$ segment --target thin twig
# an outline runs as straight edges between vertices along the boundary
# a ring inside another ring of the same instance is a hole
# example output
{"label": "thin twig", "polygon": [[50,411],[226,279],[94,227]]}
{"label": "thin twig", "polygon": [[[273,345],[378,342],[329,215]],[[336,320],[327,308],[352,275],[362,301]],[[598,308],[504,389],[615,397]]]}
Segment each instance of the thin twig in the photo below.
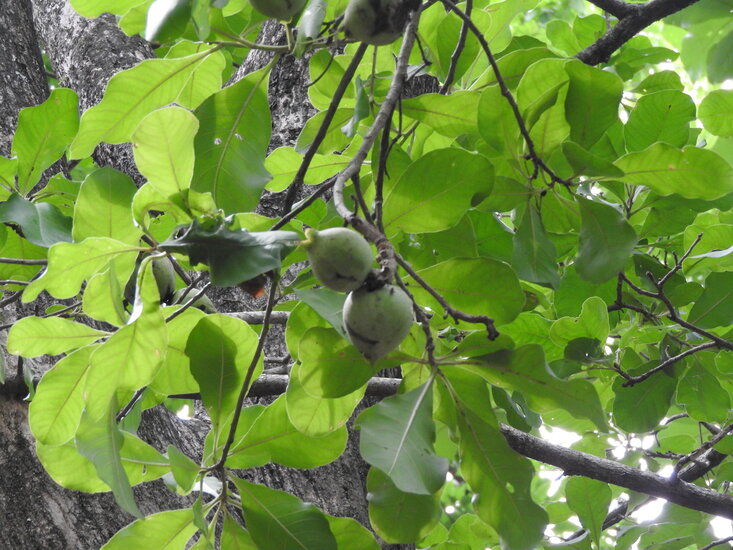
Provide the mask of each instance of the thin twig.
{"label": "thin twig", "polygon": [[685,358],[698,352],[718,346],[717,342],[707,342],[688,349],[675,356],[668,358],[657,366],[642,374],[641,375],[628,377],[626,382],[622,384],[625,387],[629,387],[639,383],[645,380],[657,372],[661,371]]}
{"label": "thin twig", "polygon": [[733,536],[728,536],[728,537],[721,539],[715,540],[706,545],[699,550],[708,550],[717,546],[721,546],[722,545],[733,541]]}
{"label": "thin twig", "polygon": [[695,450],[683,457],[675,466],[674,475],[677,476],[684,465],[695,460],[707,451],[711,449],[726,436],[733,431],[733,422],[722,429],[712,438]]}
{"label": "thin twig", "polygon": [[0,257],[0,264],[26,265],[28,266],[37,265],[47,265],[48,260],[44,259],[22,259],[12,258]]}
{"label": "thin twig", "polygon": [[320,197],[330,190],[333,186],[335,182],[335,178],[331,178],[322,184],[318,189],[292,209],[277,222],[272,226],[270,230],[273,231],[281,228],[291,221],[299,214],[309,207]]}
{"label": "thin twig", "polygon": [[167,323],[171,321],[191,307],[200,298],[204,296],[208,289],[211,285],[211,283],[207,283],[204,287],[197,292],[194,296],[185,302],[185,304],[166,318],[165,321]]}
{"label": "thin twig", "polygon": [[[439,92],[439,93],[444,95],[448,93],[453,83],[458,64],[466,43],[469,28],[466,22],[464,21],[461,28],[458,41],[452,54],[449,69],[447,73],[445,81]],[[465,14],[470,18],[473,6],[473,0],[467,0],[466,3]]]}

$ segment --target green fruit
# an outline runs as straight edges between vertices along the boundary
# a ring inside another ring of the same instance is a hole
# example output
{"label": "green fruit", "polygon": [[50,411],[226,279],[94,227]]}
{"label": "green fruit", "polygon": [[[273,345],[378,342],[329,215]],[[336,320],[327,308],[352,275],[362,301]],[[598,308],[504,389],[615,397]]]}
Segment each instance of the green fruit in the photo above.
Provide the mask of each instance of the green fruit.
{"label": "green fruit", "polygon": [[420,3],[413,0],[350,0],[345,11],[342,27],[347,37],[372,45],[384,45],[393,42],[401,36],[408,18],[410,11],[416,10]]}
{"label": "green fruit", "polygon": [[[175,291],[176,285],[176,274],[172,263],[168,257],[163,257],[153,261],[152,268],[160,296],[162,302],[167,303]],[[125,287],[124,296],[129,303],[133,303],[135,298],[135,288],[137,276],[142,259],[140,256],[137,261],[133,272]]]}
{"label": "green fruit", "polygon": [[398,347],[410,331],[413,321],[412,303],[408,295],[398,287],[386,284],[384,287],[371,291],[365,288],[354,291],[347,296],[343,309],[343,322],[350,341],[369,361],[374,362]]}
{"label": "green fruit", "polygon": [[[196,308],[208,314],[212,314],[218,311],[208,296],[204,295],[197,299],[196,299],[190,307]],[[184,297],[185,288],[181,288],[175,292],[171,301],[172,304],[181,305],[186,303],[198,293],[198,289],[193,289]]]}
{"label": "green fruit", "polygon": [[331,289],[342,292],[346,292],[357,289],[362,285],[371,269],[373,261],[372,250],[367,241],[359,234],[347,228],[332,228],[320,231],[308,228],[306,232],[306,240],[303,244],[306,249],[314,274],[321,283]]}
{"label": "green fruit", "polygon": [[277,19],[281,21],[287,21],[304,8],[307,0],[250,0],[250,2],[255,9],[266,16]]}

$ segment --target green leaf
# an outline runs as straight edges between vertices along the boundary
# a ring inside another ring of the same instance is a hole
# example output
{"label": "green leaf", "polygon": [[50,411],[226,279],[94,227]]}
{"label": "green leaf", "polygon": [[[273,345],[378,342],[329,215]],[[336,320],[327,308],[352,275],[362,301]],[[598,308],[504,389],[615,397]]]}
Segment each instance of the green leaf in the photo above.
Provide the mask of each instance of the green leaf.
{"label": "green leaf", "polygon": [[69,320],[57,317],[42,318],[30,316],[22,319],[14,323],[8,335],[7,346],[8,352],[27,357],[37,357],[45,354],[56,355],[85,346],[110,333],[94,329],[86,325]]}
{"label": "green leaf", "polygon": [[126,254],[115,257],[105,271],[94,275],[90,278],[84,291],[82,307],[85,314],[97,320],[110,323],[115,326],[121,326],[127,323],[129,315],[123,306],[123,297],[128,284],[134,284],[134,272],[136,268],[136,257],[131,254]]}
{"label": "green leaf", "polygon": [[529,344],[513,350],[505,350],[481,357],[482,365],[466,364],[456,366],[458,370],[477,374],[490,383],[506,390],[521,392],[527,400],[532,410],[541,412],[554,410],[559,408],[568,411],[574,418],[588,418],[602,431],[607,430],[606,418],[596,390],[593,385],[584,380],[562,380],[555,377],[547,366],[542,348],[536,344]]}
{"label": "green leaf", "polygon": [[407,116],[423,123],[438,133],[447,137],[454,138],[462,134],[475,134],[477,130],[477,120],[475,114],[478,110],[480,94],[476,92],[460,91],[448,95],[435,94],[424,94],[402,101],[402,113]]}
{"label": "green leaf", "polygon": [[443,486],[448,468],[448,461],[434,453],[433,446],[435,439],[435,426],[432,419],[432,383],[427,383],[407,393],[388,398],[362,412],[357,419],[357,428],[361,429],[360,442],[360,452],[366,462],[385,473],[400,491],[415,494],[429,495],[435,493]]}
{"label": "green leaf", "polygon": [[167,452],[170,461],[171,471],[178,486],[186,493],[190,491],[200,472],[200,468],[198,464],[192,460],[173,445],[168,445]]}
{"label": "green leaf", "polygon": [[7,201],[0,203],[0,222],[15,222],[21,227],[24,237],[33,244],[47,248],[58,242],[66,242],[71,241],[71,218],[65,216],[54,206],[48,203],[41,202],[35,203],[26,200],[14,192]]}
{"label": "green leaf", "polygon": [[369,516],[371,524],[378,535],[386,542],[396,544],[417,542],[430,532],[437,522],[440,516],[439,496],[428,494],[413,494],[401,491],[386,474],[375,468],[370,468],[367,478],[367,489],[369,493]]}
{"label": "green leaf", "polygon": [[259,550],[337,550],[336,540],[329,528],[329,524],[323,513],[311,504],[304,503],[293,495],[258,485],[233,477],[232,480],[240,493],[242,508],[245,520],[252,538]]}
{"label": "green leaf", "polygon": [[91,173],[81,185],[74,209],[74,219],[72,235],[77,243],[88,237],[107,237],[136,246],[143,231],[134,225],[131,210],[132,200],[136,190],[135,184],[130,177],[109,167],[103,167]]}
{"label": "green leaf", "polygon": [[153,378],[162,362],[167,344],[167,334],[162,311],[158,311],[144,314],[135,321],[119,330],[103,344],[97,348],[91,358],[91,365],[85,385],[85,395],[87,406],[87,414],[94,419],[102,418],[110,401],[118,390],[134,391],[148,384]]}
{"label": "green leaf", "polygon": [[[227,462],[230,467],[247,468],[261,466],[271,462],[288,467],[305,469],[324,465],[333,461],[343,453],[348,439],[348,431],[344,425],[323,436],[315,438],[300,433],[289,420],[285,396],[280,396],[252,421],[238,429]],[[298,453],[292,450],[298,448]]]}
{"label": "green leaf", "polygon": [[493,184],[493,168],[486,158],[458,149],[440,149],[423,155],[405,170],[391,191],[386,195],[384,209],[384,226],[388,234],[393,234],[397,231],[412,233],[436,232],[455,226],[473,204],[474,196],[480,193],[485,196],[490,194]]}
{"label": "green leaf", "polygon": [[250,232],[240,229],[230,229],[226,221],[222,221],[209,228],[203,226],[195,219],[192,224],[181,236],[171,239],[158,246],[160,250],[188,255],[191,265],[202,263],[208,266],[212,283],[218,286],[233,286],[267,272],[280,269],[282,258],[300,243],[299,234],[289,231]]}
{"label": "green leaf", "polygon": [[[613,403],[613,414],[614,422],[620,429],[635,433],[645,433],[655,428],[666,414],[669,408],[677,383],[677,379],[662,372],[654,375],[652,379],[627,387],[623,387],[624,378],[618,376],[612,385],[615,396]],[[646,364],[639,368],[627,372],[632,376],[639,375],[659,364],[658,360]]]}
{"label": "green leaf", "polygon": [[227,513],[224,518],[224,524],[221,537],[221,547],[233,550],[259,550],[252,540],[251,535]]}
{"label": "green leaf", "polygon": [[71,4],[75,11],[84,17],[92,19],[98,17],[103,13],[110,13],[116,15],[121,15],[137,5],[140,5],[140,0],[71,0]]}
{"label": "green leaf", "polygon": [[693,419],[702,422],[725,423],[731,404],[731,399],[727,390],[721,385],[721,381],[700,361],[693,360],[693,364],[681,379],[677,391],[677,401],[684,404],[685,409]]}
{"label": "green leaf", "polygon": [[[316,151],[321,154],[325,154],[337,152],[343,150],[350,143],[351,139],[340,130],[350,122],[354,114],[354,108],[338,108],[322,142]],[[299,153],[305,153],[307,149],[311,146],[319,129],[325,118],[326,110],[317,113],[308,120],[302,130],[295,145],[295,150]]]}
{"label": "green leaf", "polygon": [[146,25],[144,36],[145,40],[165,43],[174,40],[183,34],[191,16],[192,0],[154,0],[148,9]]}
{"label": "green leaf", "polygon": [[154,59],[146,60],[132,68],[115,74],[109,81],[102,101],[82,114],[79,131],[69,150],[70,158],[78,159],[88,157],[100,142],[115,144],[129,141],[136,126],[148,113],[173,101],[181,91],[190,76],[212,51],[208,50],[199,54],[173,59]]}
{"label": "green leaf", "polygon": [[707,95],[702,101],[699,108],[699,117],[707,131],[717,136],[724,137],[733,137],[733,90],[715,90]]}
{"label": "green leaf", "polygon": [[[217,51],[212,53],[202,62],[195,69],[175,100],[177,104],[188,109],[195,109],[207,98],[221,89],[222,81],[222,73],[227,63],[227,59],[222,51]],[[210,49],[210,44],[181,40],[171,47],[165,58],[178,58],[203,52]],[[196,5],[201,5],[205,2],[194,0]]]}
{"label": "green leaf", "polygon": [[482,92],[478,107],[477,123],[481,136],[491,149],[495,156],[507,153],[513,156],[518,148],[517,144],[520,134],[518,125],[509,104],[503,96],[498,85],[493,85],[488,87]]}
{"label": "green leaf", "polygon": [[464,542],[469,544],[471,550],[477,550],[482,549],[491,544],[498,544],[498,537],[495,531],[478,517],[478,515],[468,513],[459,517],[450,528],[449,537],[450,541]]}
{"label": "green leaf", "polygon": [[60,158],[76,134],[79,126],[78,103],[77,94],[72,90],[64,88],[54,88],[46,101],[39,105],[22,109],[18,116],[18,123],[12,145],[12,154],[18,158],[17,170],[18,182],[18,189],[22,195],[28,194],[39,180],[43,172],[54,162]]}
{"label": "green leaf", "polygon": [[299,370],[300,366],[297,362],[291,368],[286,395],[287,410],[290,421],[296,429],[305,435],[312,437],[319,437],[332,432],[345,425],[364,395],[365,389],[364,387],[342,397],[332,399],[312,397],[304,389],[300,381]]}
{"label": "green leaf", "polygon": [[303,389],[313,397],[335,398],[344,396],[358,390],[374,375],[380,370],[392,364],[389,360],[380,360],[373,365],[366,361],[359,351],[334,330],[321,327],[313,327],[304,334],[299,343],[298,356],[302,364],[299,370],[299,376]]}
{"label": "green leaf", "polygon": [[[419,271],[419,275],[433,288],[441,294],[451,306],[470,314],[479,315],[487,315],[500,324],[511,322],[521,311],[526,298],[513,271],[505,263],[485,258],[455,258]],[[411,281],[410,288],[421,304],[430,303],[431,307],[443,310],[428,293]]]}
{"label": "green leaf", "polygon": [[295,293],[301,301],[307,304],[332,326],[342,337],[346,338],[346,332],[343,325],[342,311],[346,296],[343,294],[324,287],[315,289],[296,289]]}
{"label": "green leaf", "polygon": [[721,273],[711,273],[705,281],[705,287],[702,295],[698,298],[688,316],[688,321],[702,328],[713,328],[721,326],[729,326],[733,321],[733,272],[725,272]]}
{"label": "green leaf", "polygon": [[182,196],[184,191],[190,187],[194,165],[194,138],[199,127],[198,121],[192,113],[179,107],[170,107],[153,111],[141,121],[132,137],[135,161],[138,168],[149,184],[165,197],[177,202],[172,196]]}
{"label": "green leaf", "polygon": [[721,157],[712,151],[691,146],[681,149],[662,143],[656,143],[643,151],[630,153],[622,157],[614,164],[626,173],[620,180],[633,185],[645,185],[660,195],[667,196],[676,193],[686,198],[694,199],[715,200],[733,192],[733,168]]}
{"label": "green leaf", "polygon": [[632,111],[624,128],[626,144],[629,151],[641,151],[656,142],[663,142],[676,147],[682,147],[688,143],[690,122],[696,118],[696,107],[691,97],[677,90],[666,90],[648,94],[641,97]]}
{"label": "green leaf", "polygon": [[271,133],[271,120],[267,96],[267,71],[261,70],[250,74],[207,99],[195,112],[201,125],[194,142],[196,157],[192,189],[212,194],[217,205],[227,213],[244,212],[254,209],[270,176],[264,166],[264,162]]}
{"label": "green leaf", "polygon": [[590,531],[596,546],[600,548],[600,538],[603,530],[602,526],[607,515],[612,498],[612,493],[608,484],[592,479],[576,476],[568,480],[565,491],[568,506],[577,514],[582,526]]}
{"label": "green leaf", "polygon": [[[272,152],[265,161],[265,167],[272,175],[272,180],[267,184],[266,189],[272,192],[279,192],[285,190],[293,181],[303,160],[303,156],[290,147],[280,147]],[[308,185],[319,184],[343,170],[348,163],[348,158],[344,155],[326,155],[316,154],[311,162],[308,170],[304,177],[304,183]]]}
{"label": "green leaf", "polygon": [[80,454],[94,464],[97,474],[111,489],[119,506],[124,510],[138,518],[143,517],[137,506],[127,474],[122,466],[120,453],[123,442],[123,436],[115,420],[116,405],[115,401],[108,401],[107,411],[95,419],[88,411],[83,412],[80,424],[75,437],[77,448]]}
{"label": "green leaf", "polygon": [[[190,360],[185,353],[186,346],[190,333],[205,314],[197,308],[191,307],[167,323],[168,335],[168,346],[163,363],[149,386],[151,390],[164,395],[195,393],[199,392],[199,387],[190,370]],[[166,314],[173,311],[173,308],[165,310]]]}
{"label": "green leaf", "polygon": [[45,373],[37,388],[35,397],[29,406],[29,422],[32,433],[38,442],[45,445],[60,445],[72,439],[78,427],[84,406],[83,390],[85,379],[90,363],[89,359],[96,347],[88,346],[64,357],[50,370]]}
{"label": "green leaf", "polygon": [[156,513],[135,521],[115,534],[102,548],[102,550],[130,550],[134,548],[154,548],[158,550],[176,550],[184,547],[186,543],[196,532],[197,528],[194,524],[194,512],[190,509],[170,510]]}
{"label": "green leaf", "polygon": [[42,276],[27,286],[23,294],[23,302],[33,301],[43,290],[58,298],[69,298],[74,296],[79,292],[82,282],[103,269],[119,254],[137,254],[139,249],[122,242],[107,238],[89,238],[78,244],[66,243],[58,243],[51,247],[48,254],[49,262],[46,270]]}
{"label": "green leaf", "polygon": [[566,116],[571,128],[571,139],[575,142],[586,148],[592,147],[618,119],[618,107],[622,96],[623,84],[620,78],[614,74],[597,68],[586,65],[577,60],[572,60],[565,65],[565,70],[570,78],[568,92],[565,100]]}
{"label": "green leaf", "polygon": [[623,172],[610,162],[585,149],[579,145],[571,141],[565,141],[562,145],[562,151],[566,158],[577,174],[581,174],[593,177],[612,177],[617,178],[623,176]]}
{"label": "green leaf", "polygon": [[560,277],[557,271],[556,249],[554,243],[550,241],[546,233],[539,213],[533,205],[529,203],[514,235],[513,242],[512,265],[522,279],[533,282],[547,284],[553,288],[558,288],[560,281]]}
{"label": "green leaf", "polygon": [[577,274],[587,281],[598,284],[602,283],[610,279],[623,269],[631,254],[638,239],[633,229],[621,214],[612,206],[598,202],[578,197],[577,201],[580,207],[582,221],[580,234],[579,253],[575,263]]}
{"label": "green leaf", "polygon": [[577,318],[573,317],[563,317],[553,322],[550,331],[550,336],[558,345],[565,345],[571,341],[580,338],[589,338],[605,343],[609,333],[609,317],[606,302],[598,296],[592,296],[583,302],[580,314]]}
{"label": "green leaf", "polygon": [[[238,319],[219,314],[202,317],[190,333],[185,348],[185,353],[190,362],[190,370],[199,385],[203,401],[216,430],[220,429],[220,424],[224,422],[234,409],[247,371],[251,363],[257,343],[257,335],[247,324]],[[254,374],[258,376],[262,369],[261,360]]]}
{"label": "green leaf", "polygon": [[18,165],[18,158],[9,158],[0,156],[0,199],[5,199],[10,194],[10,190],[15,188],[15,181]]}

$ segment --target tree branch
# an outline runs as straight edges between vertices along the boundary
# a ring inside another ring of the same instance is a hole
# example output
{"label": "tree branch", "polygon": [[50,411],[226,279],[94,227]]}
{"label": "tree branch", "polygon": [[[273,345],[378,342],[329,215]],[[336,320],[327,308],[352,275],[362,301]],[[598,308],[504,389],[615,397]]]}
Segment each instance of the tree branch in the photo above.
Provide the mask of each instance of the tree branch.
{"label": "tree branch", "polygon": [[619,18],[619,22],[604,35],[595,42],[576,55],[578,59],[589,65],[594,65],[607,62],[612,54],[628,41],[648,26],[695,3],[700,0],[653,0],[644,4],[633,5],[615,0],[591,0],[593,4]]}

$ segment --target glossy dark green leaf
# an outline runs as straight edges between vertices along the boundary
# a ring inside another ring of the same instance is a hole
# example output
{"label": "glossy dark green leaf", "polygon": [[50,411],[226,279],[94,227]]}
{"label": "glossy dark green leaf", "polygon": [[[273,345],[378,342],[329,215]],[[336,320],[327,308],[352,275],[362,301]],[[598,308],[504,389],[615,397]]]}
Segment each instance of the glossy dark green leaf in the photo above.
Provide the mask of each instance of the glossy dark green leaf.
{"label": "glossy dark green leaf", "polygon": [[533,204],[529,203],[516,230],[513,241],[512,265],[521,279],[547,285],[556,289],[561,281],[557,269],[556,249],[554,244],[547,236],[540,216]]}
{"label": "glossy dark green leaf", "polygon": [[436,493],[444,483],[449,461],[434,454],[435,427],[432,418],[432,384],[425,384],[407,393],[388,398],[362,412],[357,419],[357,427],[361,430],[360,443],[360,453],[367,462],[387,475],[399,490],[409,493],[427,495]]}
{"label": "glossy dark green leaf", "polygon": [[600,548],[600,538],[603,531],[603,524],[609,511],[609,506],[612,499],[612,493],[608,484],[596,480],[574,475],[568,480],[565,492],[568,505],[578,516],[583,527],[589,530],[596,546]]}
{"label": "glossy dark green leaf", "polygon": [[0,222],[13,222],[19,225],[24,237],[33,244],[47,248],[58,242],[70,242],[72,221],[70,217],[65,216],[54,206],[48,203],[28,201],[17,194],[13,193],[7,201],[0,203]]}
{"label": "glossy dark green leaf", "polygon": [[219,207],[227,213],[244,212],[254,209],[270,176],[264,166],[264,162],[271,133],[271,120],[267,98],[267,72],[263,70],[250,74],[207,99],[195,112],[201,125],[194,141],[196,156],[192,189],[199,192],[210,192]]}
{"label": "glossy dark green leaf", "polygon": [[376,468],[371,468],[367,477],[367,489],[369,493],[369,514],[371,525],[380,537],[387,542],[395,544],[404,543],[414,543],[429,533],[440,517],[439,495],[410,494],[399,490],[388,476]]}
{"label": "glossy dark green leaf", "polygon": [[609,280],[624,268],[638,239],[633,229],[618,210],[609,205],[586,199],[578,198],[582,221],[578,257],[575,264],[578,275],[589,282],[599,284]]}
{"label": "glossy dark green leaf", "polygon": [[733,321],[733,272],[711,273],[705,281],[705,287],[702,295],[698,298],[688,316],[688,321],[702,328],[712,328],[720,326],[729,326]]}
{"label": "glossy dark green leaf", "polygon": [[240,493],[242,509],[247,527],[252,538],[259,550],[337,550],[336,540],[329,528],[329,524],[323,513],[311,504],[304,503],[295,496],[259,485],[234,477],[232,480]]}
{"label": "glossy dark green leaf", "polygon": [[191,16],[192,0],[154,0],[148,10],[144,38],[149,41],[155,41],[164,43],[169,42],[182,35]]}
{"label": "glossy dark green leaf", "polygon": [[98,475],[111,489],[119,506],[124,510],[138,518],[143,517],[136,504],[128,477],[121,463],[120,453],[123,443],[123,437],[115,419],[116,407],[111,406],[103,417],[96,419],[92,418],[90,414],[84,413],[75,437],[77,448],[80,454],[93,463]]}
{"label": "glossy dark green leaf", "polygon": [[12,153],[17,159],[18,189],[22,195],[28,193],[39,180],[44,170],[60,158],[76,134],[79,126],[78,101],[77,95],[73,90],[65,88],[54,88],[46,101],[39,105],[22,109],[18,115],[18,122],[11,149]]}
{"label": "glossy dark green leaf", "polygon": [[233,286],[267,272],[280,269],[282,258],[301,241],[297,233],[285,231],[250,232],[239,229],[230,229],[225,221],[220,221],[209,227],[205,227],[195,220],[181,235],[170,239],[159,246],[161,250],[188,255],[191,265],[204,264],[209,267],[212,283],[219,286]]}

